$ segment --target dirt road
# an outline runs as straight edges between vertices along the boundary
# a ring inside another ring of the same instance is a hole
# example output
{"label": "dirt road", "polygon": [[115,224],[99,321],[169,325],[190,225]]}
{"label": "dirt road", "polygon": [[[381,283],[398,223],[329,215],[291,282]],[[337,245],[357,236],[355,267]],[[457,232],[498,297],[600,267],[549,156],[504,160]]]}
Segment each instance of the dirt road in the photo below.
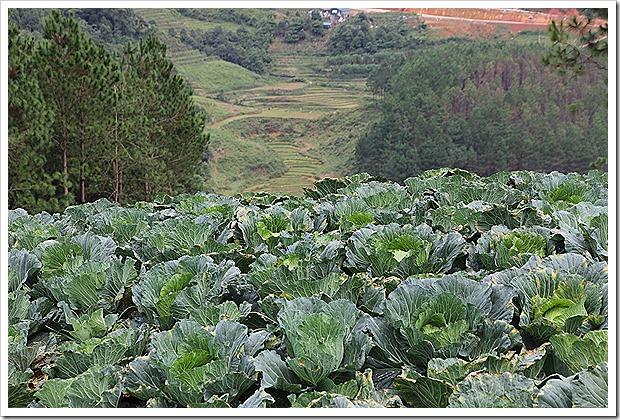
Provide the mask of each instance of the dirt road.
{"label": "dirt road", "polygon": [[545,29],[552,20],[560,20],[578,14],[577,9],[570,9],[562,11],[555,9],[551,9],[547,12],[532,11],[517,9],[447,8],[419,8],[397,9],[375,9],[366,8],[351,10],[352,14],[363,12],[370,14],[392,12],[415,13],[422,18],[429,27],[434,30],[435,34],[441,36],[449,36],[461,34],[476,35],[487,35],[492,34],[496,27],[504,25],[514,34],[527,29]]}
{"label": "dirt road", "polygon": [[545,27],[549,24],[545,22],[525,22],[521,21],[499,20],[480,19],[459,17],[449,16],[444,16],[424,14],[417,15],[423,18],[428,25],[428,19],[441,20],[453,20],[465,22],[479,23],[504,24],[513,24],[522,25],[525,23],[532,26],[541,26]]}

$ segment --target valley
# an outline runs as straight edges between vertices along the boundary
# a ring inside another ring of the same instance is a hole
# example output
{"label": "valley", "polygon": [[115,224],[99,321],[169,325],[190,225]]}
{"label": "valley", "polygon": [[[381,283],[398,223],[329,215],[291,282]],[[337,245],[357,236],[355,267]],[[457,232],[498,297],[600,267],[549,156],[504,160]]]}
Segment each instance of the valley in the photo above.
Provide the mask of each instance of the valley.
{"label": "valley", "polygon": [[[168,44],[168,54],[176,69],[190,84],[194,92],[194,102],[206,112],[208,123],[206,129],[211,138],[206,186],[211,190],[226,194],[254,191],[281,192],[287,194],[300,194],[316,180],[330,176],[343,176],[355,172],[355,136],[366,128],[376,115],[374,100],[363,75],[339,75],[329,67],[326,45],[332,29],[322,38],[314,38],[291,44],[278,37],[270,44],[269,51],[273,61],[267,73],[260,75],[237,65],[206,54],[183,43],[174,35],[183,30],[211,30],[219,25],[224,30],[238,30],[242,25],[229,22],[208,22],[183,15],[175,9],[135,9],[136,14],[155,27],[157,35]],[[500,39],[509,38],[521,43],[547,42],[544,30],[550,19],[571,13],[558,11],[555,15],[502,9],[428,9],[362,9],[349,11],[352,16],[361,12],[370,14],[419,13],[427,25],[429,36],[436,39],[454,36]]]}
{"label": "valley", "polygon": [[[179,74],[186,78],[194,90],[194,102],[207,113],[209,122],[206,128],[211,137],[210,148],[214,158],[209,161],[210,176],[209,185],[213,190],[226,194],[248,191],[264,191],[300,194],[315,181],[326,176],[343,176],[351,172],[354,147],[338,145],[340,154],[329,154],[330,144],[344,119],[361,124],[352,130],[360,131],[366,124],[355,110],[371,105],[371,95],[366,86],[366,79],[361,77],[344,77],[325,70],[327,57],[316,54],[314,42],[305,42],[296,50],[279,39],[273,42],[269,50],[275,62],[267,75],[260,76],[234,64],[209,57],[197,50],[190,49],[167,34],[169,28],[207,27],[205,22],[183,16],[171,9],[136,9],[136,13],[146,21],[157,25],[158,35],[169,45],[169,57]],[[238,139],[238,129],[242,125],[255,132],[242,139]],[[261,165],[260,159],[243,159],[247,156],[257,154],[268,160]],[[294,133],[282,129],[292,124],[298,132]],[[279,161],[278,169],[274,169],[273,161]],[[269,136],[259,135],[263,128]],[[250,160],[254,166],[247,166]]]}

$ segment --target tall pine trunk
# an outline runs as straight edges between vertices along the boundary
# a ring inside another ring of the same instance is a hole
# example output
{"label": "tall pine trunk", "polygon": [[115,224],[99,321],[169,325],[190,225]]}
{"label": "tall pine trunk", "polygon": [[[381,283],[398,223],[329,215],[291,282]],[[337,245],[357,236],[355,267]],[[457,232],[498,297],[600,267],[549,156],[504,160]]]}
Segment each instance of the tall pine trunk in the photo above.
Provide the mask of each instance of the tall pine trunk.
{"label": "tall pine trunk", "polygon": [[67,153],[67,144],[66,137],[64,137],[63,140],[63,170],[64,178],[63,182],[64,186],[64,195],[67,196],[69,192],[67,183],[68,181],[68,174]]}
{"label": "tall pine trunk", "polygon": [[146,196],[145,201],[150,201],[149,187],[149,183],[148,174],[146,174],[145,177],[145,190]]}
{"label": "tall pine trunk", "polygon": [[[115,113],[115,127],[114,131],[115,133],[115,157],[113,162],[114,172],[114,190],[115,202],[119,204],[120,198],[120,165],[119,161],[118,140],[118,109],[116,106]],[[116,93],[116,85],[115,87],[115,95]]]}
{"label": "tall pine trunk", "polygon": [[63,181],[64,191],[64,195],[67,196],[69,192],[67,182],[68,184],[68,169],[67,146],[67,136],[66,117],[64,109],[64,99],[62,100],[63,108],[62,118],[63,132],[62,146],[63,156],[63,171],[64,177]]}
{"label": "tall pine trunk", "polygon": [[122,163],[121,165],[119,161],[119,189],[118,193],[119,197],[119,204],[120,202],[120,198],[122,194],[123,190],[123,168]]}
{"label": "tall pine trunk", "polygon": [[[78,114],[80,123],[80,193],[81,203],[85,203],[86,199],[85,182],[86,182],[85,175],[85,166],[86,162],[85,149],[85,129],[84,125],[86,116],[84,115],[83,108],[81,108]],[[84,97],[85,93],[85,87],[83,83],[80,87],[78,98],[79,103],[85,105],[85,101]]]}
{"label": "tall pine trunk", "polygon": [[80,141],[80,148],[81,152],[80,161],[80,174],[81,194],[81,201],[82,203],[86,202],[85,179],[85,144],[84,135],[82,132],[82,137]]}

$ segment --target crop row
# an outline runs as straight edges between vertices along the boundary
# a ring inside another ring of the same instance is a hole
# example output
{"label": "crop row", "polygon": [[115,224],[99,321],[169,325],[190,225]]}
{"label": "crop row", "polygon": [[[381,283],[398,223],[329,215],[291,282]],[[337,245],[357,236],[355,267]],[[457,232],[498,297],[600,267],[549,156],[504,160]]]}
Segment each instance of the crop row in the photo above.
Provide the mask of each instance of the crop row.
{"label": "crop row", "polygon": [[63,214],[31,214],[19,209],[9,211],[9,406],[42,407],[607,407],[607,281],[607,177],[596,170],[585,175],[520,171],[499,173],[485,179],[464,170],[433,170],[399,184],[365,174],[319,181],[301,197],[264,193],[246,193],[231,197],[209,194],[165,196],[124,208],[105,200],[67,208]]}

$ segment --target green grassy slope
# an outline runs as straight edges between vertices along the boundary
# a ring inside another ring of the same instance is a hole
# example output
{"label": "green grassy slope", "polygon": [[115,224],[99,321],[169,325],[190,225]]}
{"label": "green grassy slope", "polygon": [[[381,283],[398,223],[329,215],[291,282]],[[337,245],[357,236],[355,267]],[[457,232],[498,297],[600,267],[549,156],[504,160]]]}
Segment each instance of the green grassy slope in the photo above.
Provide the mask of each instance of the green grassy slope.
{"label": "green grassy slope", "polygon": [[206,95],[215,94],[221,91],[225,92],[254,87],[262,85],[266,83],[263,77],[238,65],[217,59],[200,62],[184,62],[176,63],[172,56],[172,61],[175,62],[175,68],[187,79],[194,88],[196,93]]}
{"label": "green grassy slope", "polygon": [[353,172],[354,135],[369,122],[368,93],[364,78],[344,78],[326,71],[325,58],[315,52],[326,40],[308,40],[292,45],[276,40],[269,49],[275,62],[267,75],[259,75],[237,65],[208,56],[183,44],[169,32],[169,28],[190,30],[194,28],[206,30],[219,25],[226,30],[236,30],[237,25],[224,22],[216,24],[186,17],[172,9],[135,9],[139,15],[158,29],[158,35],[169,45],[168,55],[177,70],[194,89],[194,102],[208,113],[207,131],[211,136],[208,185],[216,192],[231,194],[246,191],[279,191],[291,194],[299,194],[316,180],[326,176],[343,176]]}

